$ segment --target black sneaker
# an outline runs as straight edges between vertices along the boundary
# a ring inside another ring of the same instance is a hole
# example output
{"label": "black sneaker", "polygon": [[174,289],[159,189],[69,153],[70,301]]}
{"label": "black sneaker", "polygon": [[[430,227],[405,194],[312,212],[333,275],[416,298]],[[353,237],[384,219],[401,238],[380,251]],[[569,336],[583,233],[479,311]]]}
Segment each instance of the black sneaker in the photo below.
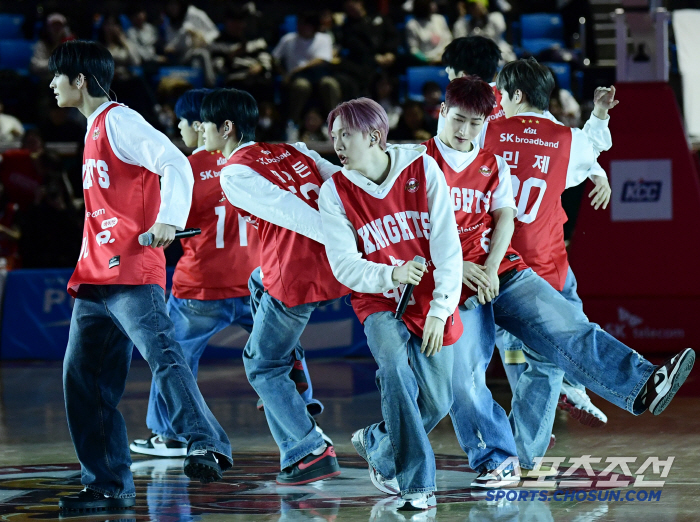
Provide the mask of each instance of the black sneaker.
{"label": "black sneaker", "polygon": [[290,373],[290,377],[295,384],[297,390],[300,394],[305,392],[308,388],[308,381],[301,361],[295,359],[292,369]]}
{"label": "black sneaker", "polygon": [[199,479],[201,483],[208,483],[218,481],[222,479],[222,471],[217,458],[213,452],[206,450],[192,450],[184,462],[184,472],[186,476],[192,479]]}
{"label": "black sneaker", "polygon": [[327,445],[325,451],[320,455],[309,454],[300,461],[289,467],[281,471],[277,476],[276,480],[277,484],[286,485],[301,485],[337,476],[341,473],[333,446]]}
{"label": "black sneaker", "polygon": [[659,415],[666,408],[673,398],[680,387],[684,382],[692,369],[695,361],[695,353],[691,348],[687,348],[656,369],[641,392],[642,396],[642,400],[652,414]]}
{"label": "black sneaker", "polygon": [[180,441],[166,438],[157,435],[147,439],[135,439],[130,445],[130,451],[137,453],[147,455],[163,457],[179,458],[187,456],[187,444]]}
{"label": "black sneaker", "polygon": [[126,509],[135,505],[135,498],[116,498],[107,496],[91,489],[85,488],[80,493],[64,496],[59,498],[59,509],[63,511],[76,511],[80,512],[89,511]]}

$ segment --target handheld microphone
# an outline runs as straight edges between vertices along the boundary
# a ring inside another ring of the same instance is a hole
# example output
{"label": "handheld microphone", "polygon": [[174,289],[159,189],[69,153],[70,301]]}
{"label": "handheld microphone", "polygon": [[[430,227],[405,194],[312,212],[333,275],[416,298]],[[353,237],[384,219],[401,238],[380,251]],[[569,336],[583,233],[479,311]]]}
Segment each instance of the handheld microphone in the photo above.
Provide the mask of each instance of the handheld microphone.
{"label": "handheld microphone", "polygon": [[[395,319],[400,320],[409,302],[413,292],[415,285],[411,284],[406,284],[403,292],[399,301],[395,314]],[[424,266],[425,266],[425,259],[421,256],[415,256],[413,260],[414,261]]]}
{"label": "handheld microphone", "polygon": [[[175,233],[175,239],[179,239],[193,237],[193,236],[201,234],[201,229],[197,228],[189,228]],[[145,246],[149,246],[153,243],[154,237],[153,233],[146,232],[138,236],[138,241],[140,245]]]}

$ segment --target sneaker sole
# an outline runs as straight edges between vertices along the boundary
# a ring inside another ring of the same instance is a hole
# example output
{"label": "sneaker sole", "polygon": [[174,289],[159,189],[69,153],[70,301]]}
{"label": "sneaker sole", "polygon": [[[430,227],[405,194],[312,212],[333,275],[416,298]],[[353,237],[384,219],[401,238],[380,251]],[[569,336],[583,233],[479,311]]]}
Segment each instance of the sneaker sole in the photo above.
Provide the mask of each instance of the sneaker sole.
{"label": "sneaker sole", "polygon": [[153,448],[143,448],[136,445],[132,443],[129,447],[132,452],[145,455],[162,457],[173,458],[181,458],[187,456],[187,448],[177,449],[171,449],[161,450]]}
{"label": "sneaker sole", "polygon": [[191,479],[198,479],[202,483],[209,483],[219,481],[222,479],[222,474],[221,470],[214,467],[196,462],[192,462],[184,466],[184,472],[187,477]]}
{"label": "sneaker sole", "polygon": [[[312,477],[304,478],[304,475],[300,475],[301,480],[297,480],[293,482],[282,482],[278,479],[275,480],[278,485],[288,485],[286,486],[302,485],[338,476],[341,472],[336,465],[327,466],[318,470],[314,470]],[[321,475],[316,476],[317,472]]]}
{"label": "sneaker sole", "polygon": [[369,467],[369,473],[370,479],[372,483],[377,489],[383,493],[390,495],[400,495],[400,490],[396,489],[391,489],[383,485],[376,479],[376,475],[373,472],[373,467]]}
{"label": "sneaker sole", "polygon": [[607,423],[600,419],[593,414],[577,407],[573,404],[567,401],[567,395],[562,395],[558,403],[558,408],[569,413],[572,418],[573,418],[583,425],[594,428],[603,426]]}
{"label": "sneaker sole", "polygon": [[692,349],[688,349],[682,357],[681,362],[677,365],[675,374],[670,379],[671,382],[669,391],[661,397],[657,403],[649,408],[653,415],[658,415],[664,411],[671,401],[688,376],[693,367],[695,360],[695,353]]}

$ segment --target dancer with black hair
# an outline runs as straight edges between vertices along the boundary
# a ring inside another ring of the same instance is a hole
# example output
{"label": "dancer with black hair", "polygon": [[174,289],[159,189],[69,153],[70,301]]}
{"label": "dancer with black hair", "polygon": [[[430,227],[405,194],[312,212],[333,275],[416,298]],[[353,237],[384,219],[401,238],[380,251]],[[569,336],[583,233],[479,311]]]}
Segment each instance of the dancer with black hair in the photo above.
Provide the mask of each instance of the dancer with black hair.
{"label": "dancer with black hair", "polygon": [[[163,133],[158,132],[133,110],[110,100],[109,90],[114,72],[114,59],[104,47],[93,42],[73,41],[59,46],[52,54],[48,65],[55,76],[50,84],[59,107],[76,107],[88,118],[83,163],[83,186],[86,211],[83,240],[78,263],[68,285],[68,292],[75,300],[63,370],[66,411],[70,432],[82,470],[83,492],[59,498],[59,507],[66,512],[133,507],[135,494],[125,422],[117,407],[123,393],[134,344],[149,364],[166,404],[176,436],[187,441],[188,453],[183,466],[187,476],[206,482],[221,480],[222,471],[232,466],[230,441],[205,403],[175,337],[174,327],[167,313],[164,294],[166,280],[163,248],[173,241],[176,230],[184,229],[191,203],[193,180],[192,169],[184,156]],[[137,237],[146,230],[153,235],[152,247],[141,246]]]}

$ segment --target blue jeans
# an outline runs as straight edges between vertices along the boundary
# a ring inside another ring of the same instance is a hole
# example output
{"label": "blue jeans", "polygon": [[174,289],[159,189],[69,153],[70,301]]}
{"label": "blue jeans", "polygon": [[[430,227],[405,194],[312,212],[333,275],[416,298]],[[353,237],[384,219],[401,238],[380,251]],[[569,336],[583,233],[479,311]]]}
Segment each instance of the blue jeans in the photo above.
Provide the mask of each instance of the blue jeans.
{"label": "blue jeans", "polygon": [[[309,413],[315,416],[323,412],[324,407],[322,403],[313,397],[313,390],[312,383],[305,357],[304,350],[299,342],[295,349],[295,356],[297,360],[301,362],[308,385],[308,388],[301,395],[305,402]],[[251,299],[250,303],[252,315],[254,316],[259,305],[260,300],[265,291],[261,276],[261,268],[257,267],[251,274],[248,285],[251,293]]]}
{"label": "blue jeans", "polygon": [[396,476],[402,494],[435,491],[436,468],[434,454],[427,435],[449,411],[452,400],[452,383],[453,346],[446,346],[437,354],[428,358],[420,350],[422,339],[409,332],[403,321],[396,320],[391,312],[379,312],[366,317],[364,324],[368,344],[378,366],[376,381],[381,394],[381,402],[383,421],[367,428],[365,432],[366,448],[369,461],[384,477],[391,478]]}
{"label": "blue jeans", "polygon": [[163,289],[156,285],[81,285],[73,309],[68,344],[63,367],[64,392],[68,425],[82,471],[82,484],[98,492],[120,498],[136,496],[130,467],[131,462],[125,422],[117,407],[123,393],[134,344],[152,369],[154,378],[163,394],[176,436],[188,442],[188,451],[203,449],[219,453],[222,470],[232,465],[230,441],[205,403],[184,357],[180,345],[175,341],[173,325],[166,311]]}
{"label": "blue jeans", "polygon": [[510,418],[521,466],[529,470],[534,466],[534,458],[544,456],[549,441],[562,380],[564,373],[610,402],[636,415],[641,414],[644,410],[634,411],[634,401],[655,368],[648,360],[607,333],[596,324],[590,323],[580,307],[574,305],[530,269],[518,273],[501,287],[499,295],[486,307],[492,307],[496,324],[523,341],[528,358],[533,361],[519,379],[514,393]]}
{"label": "blue jeans", "polygon": [[[252,331],[253,321],[251,313],[249,296],[217,300],[204,300],[180,299],[171,295],[167,301],[166,310],[173,323],[175,340],[180,344],[186,361],[196,380],[199,362],[211,336],[233,324],[238,324],[248,332]],[[171,439],[184,440],[178,438],[171,424],[165,401],[158,389],[155,379],[152,380],[146,420],[147,427],[155,434]]]}
{"label": "blue jeans", "polygon": [[[272,435],[280,450],[280,462],[282,470],[291,466],[324,444],[322,437],[315,429],[315,422],[307,409],[306,402],[298,392],[289,374],[292,370],[299,341],[313,311],[318,307],[332,303],[332,300],[302,304],[294,307],[288,307],[265,291],[260,297],[254,316],[254,326],[243,353],[243,360],[248,380],[264,404],[264,410]],[[248,285],[252,296],[255,288],[252,275]]]}
{"label": "blue jeans", "polygon": [[[528,357],[528,353],[524,349],[524,343],[519,339],[500,327],[496,325],[496,342],[506,373],[507,378],[512,391],[515,392],[516,385],[519,378],[526,369],[528,365],[537,362]],[[577,281],[571,268],[569,267],[563,288],[560,293],[570,302],[579,308],[583,314],[583,307],[582,302],[577,293]],[[510,364],[506,363],[507,357],[506,351],[512,354],[519,352],[524,352],[524,361],[519,363],[514,363]],[[580,390],[585,391],[585,387],[576,381],[572,377],[565,375],[563,381],[567,384]]]}
{"label": "blue jeans", "polygon": [[478,306],[472,310],[467,310],[464,306],[460,306],[459,311],[464,328],[464,333],[454,346],[454,367],[452,379],[454,401],[450,413],[457,438],[461,447],[468,455],[470,467],[478,472],[496,469],[508,458],[516,455],[516,448],[511,428],[505,411],[493,398],[485,382],[485,373],[493,355],[495,335],[493,309],[489,306]]}

